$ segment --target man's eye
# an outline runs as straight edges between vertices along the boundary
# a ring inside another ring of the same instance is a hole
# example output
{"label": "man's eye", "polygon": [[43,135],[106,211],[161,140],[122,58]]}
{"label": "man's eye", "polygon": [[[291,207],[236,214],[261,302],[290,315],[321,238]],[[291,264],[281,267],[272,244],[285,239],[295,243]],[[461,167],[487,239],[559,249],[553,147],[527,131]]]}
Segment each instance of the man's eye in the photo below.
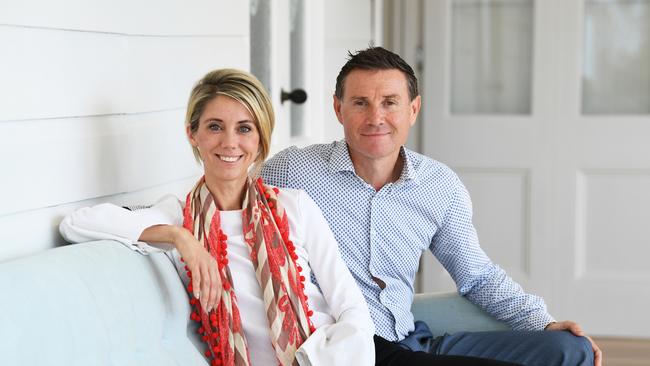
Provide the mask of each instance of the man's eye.
{"label": "man's eye", "polygon": [[356,106],[364,106],[365,104],[365,102],[363,101],[355,101],[354,104]]}

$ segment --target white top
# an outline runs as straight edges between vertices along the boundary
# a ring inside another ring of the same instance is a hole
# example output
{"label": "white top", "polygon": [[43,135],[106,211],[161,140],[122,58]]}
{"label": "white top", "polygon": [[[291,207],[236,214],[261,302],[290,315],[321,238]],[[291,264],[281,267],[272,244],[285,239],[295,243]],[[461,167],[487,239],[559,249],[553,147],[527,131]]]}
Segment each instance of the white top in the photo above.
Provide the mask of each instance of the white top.
{"label": "white top", "polygon": [[[343,364],[374,365],[374,326],[364,299],[345,264],[340,257],[337,243],[321,212],[314,202],[304,191],[291,189],[280,189],[279,200],[284,207],[289,220],[290,238],[296,248],[297,262],[303,269],[303,275],[308,279],[313,272],[323,293],[310,281],[305,281],[305,291],[310,309],[314,311],[312,321],[317,330],[300,347],[296,356],[300,365],[322,365]],[[175,196],[164,196],[150,209],[130,211],[111,204],[103,204],[78,210],[66,216],[60,225],[60,232],[67,241],[78,242],[101,239],[114,239],[143,254],[162,250],[172,259],[186,287],[189,282],[178,253],[170,244],[152,246],[137,240],[147,227],[159,224],[183,225],[182,203]],[[221,227],[228,237],[228,257],[241,316],[243,330],[248,343],[252,365],[267,365],[278,364],[270,340],[270,329],[265,314],[261,292],[243,235],[241,210],[221,212]]]}

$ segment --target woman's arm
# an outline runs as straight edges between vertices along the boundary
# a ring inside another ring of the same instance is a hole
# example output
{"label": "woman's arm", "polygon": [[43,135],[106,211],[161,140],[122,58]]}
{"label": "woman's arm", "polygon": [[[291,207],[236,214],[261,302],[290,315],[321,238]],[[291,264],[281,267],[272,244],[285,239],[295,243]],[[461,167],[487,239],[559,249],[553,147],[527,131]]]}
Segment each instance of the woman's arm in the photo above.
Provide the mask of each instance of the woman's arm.
{"label": "woman's arm", "polygon": [[308,253],[309,263],[336,322],[332,324],[319,327],[303,344],[296,355],[301,364],[340,364],[373,365],[375,357],[373,337],[375,329],[364,298],[356,283],[340,255],[337,243],[326,221],[317,205],[305,192],[299,192],[301,216],[300,224],[304,239],[304,246]]}
{"label": "woman's arm", "polygon": [[74,242],[108,239],[119,241],[128,247],[143,254],[171,249],[175,248],[183,259],[187,268],[192,274],[191,280],[194,296],[200,300],[202,307],[208,311],[216,306],[220,296],[221,282],[215,261],[191,233],[182,227],[182,207],[179,200],[173,196],[165,196],[150,208],[133,211],[111,204],[104,204],[79,209],[67,215],[61,223],[59,227],[61,234],[67,241]]}
{"label": "woman's arm", "polygon": [[139,240],[142,233],[148,227],[162,224],[182,226],[182,206],[180,202],[175,196],[166,195],[149,208],[133,211],[108,203],[78,209],[67,215],[59,225],[59,231],[65,240],[75,243],[94,240],[109,239],[118,241],[130,248],[144,254],[173,248],[168,245],[150,246]]}

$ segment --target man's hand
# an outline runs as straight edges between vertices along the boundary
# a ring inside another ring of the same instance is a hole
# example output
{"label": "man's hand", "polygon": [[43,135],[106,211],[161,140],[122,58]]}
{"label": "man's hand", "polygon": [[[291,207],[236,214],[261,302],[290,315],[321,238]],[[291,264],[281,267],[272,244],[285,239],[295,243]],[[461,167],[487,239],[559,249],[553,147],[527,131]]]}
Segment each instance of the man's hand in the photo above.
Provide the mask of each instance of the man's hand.
{"label": "man's hand", "polygon": [[587,338],[591,343],[594,354],[594,362],[595,366],[602,366],[602,352],[595,342],[589,337],[585,334],[579,324],[575,322],[571,321],[562,321],[560,322],[553,322],[548,324],[545,328],[545,330],[566,330],[577,336],[583,336]]}

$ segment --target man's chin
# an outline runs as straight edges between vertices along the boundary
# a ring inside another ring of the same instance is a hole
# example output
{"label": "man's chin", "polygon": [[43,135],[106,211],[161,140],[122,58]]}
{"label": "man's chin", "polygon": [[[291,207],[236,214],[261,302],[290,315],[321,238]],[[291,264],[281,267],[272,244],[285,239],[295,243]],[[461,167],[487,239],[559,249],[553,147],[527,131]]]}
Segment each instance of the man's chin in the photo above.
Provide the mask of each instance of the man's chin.
{"label": "man's chin", "polygon": [[[399,155],[399,148],[388,148],[384,145],[380,146],[366,146],[361,147],[360,149],[354,149],[359,156],[364,158],[368,160],[379,160]],[[352,155],[355,153],[351,151]]]}

